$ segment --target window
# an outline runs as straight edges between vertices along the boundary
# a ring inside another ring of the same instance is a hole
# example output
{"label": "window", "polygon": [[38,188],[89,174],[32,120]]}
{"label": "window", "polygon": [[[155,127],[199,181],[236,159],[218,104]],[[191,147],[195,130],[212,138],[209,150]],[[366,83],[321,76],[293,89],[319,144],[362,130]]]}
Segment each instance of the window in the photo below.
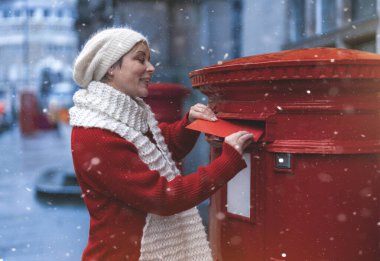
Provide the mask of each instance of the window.
{"label": "window", "polygon": [[12,16],[12,14],[10,10],[5,10],[4,13],[4,17],[7,18]]}
{"label": "window", "polygon": [[370,40],[365,42],[358,43],[351,45],[351,48],[354,49],[365,51],[376,53],[376,43],[375,39]]}
{"label": "window", "polygon": [[292,0],[290,3],[290,18],[291,16],[289,27],[290,25],[290,37],[292,41],[297,41],[303,38],[304,38],[305,28],[305,1],[303,0]]}
{"label": "window", "polygon": [[51,13],[49,9],[44,9],[43,14],[44,12],[44,17],[48,17],[52,14]]}
{"label": "window", "polygon": [[376,17],[376,0],[351,0],[352,14],[352,20],[356,20],[372,18]]}
{"label": "window", "polygon": [[33,17],[35,13],[35,10],[33,9],[29,9],[28,8],[27,13],[29,17]]}
{"label": "window", "polygon": [[18,9],[14,11],[14,16],[16,17],[20,17],[21,15],[21,10]]}
{"label": "window", "polygon": [[320,34],[330,31],[336,27],[336,3],[335,1],[327,0],[317,0],[316,5],[316,31],[319,35]]}

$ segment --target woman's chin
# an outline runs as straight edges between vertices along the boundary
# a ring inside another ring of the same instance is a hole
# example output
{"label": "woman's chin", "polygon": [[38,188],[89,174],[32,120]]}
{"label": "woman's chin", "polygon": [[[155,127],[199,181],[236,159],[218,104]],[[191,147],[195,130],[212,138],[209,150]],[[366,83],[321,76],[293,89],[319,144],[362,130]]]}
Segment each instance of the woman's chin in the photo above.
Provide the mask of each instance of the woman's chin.
{"label": "woman's chin", "polygon": [[148,89],[144,90],[141,90],[139,94],[139,96],[140,98],[144,98],[148,96],[149,94],[149,93]]}

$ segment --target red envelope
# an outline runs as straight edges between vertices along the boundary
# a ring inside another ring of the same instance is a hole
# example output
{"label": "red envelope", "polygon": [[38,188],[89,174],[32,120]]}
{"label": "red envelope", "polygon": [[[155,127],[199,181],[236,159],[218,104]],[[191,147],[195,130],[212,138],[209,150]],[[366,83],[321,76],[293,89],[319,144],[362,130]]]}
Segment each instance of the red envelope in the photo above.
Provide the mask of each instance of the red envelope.
{"label": "red envelope", "polygon": [[264,131],[264,128],[262,124],[255,124],[251,122],[250,124],[246,123],[238,122],[234,121],[234,122],[219,119],[216,121],[209,121],[198,119],[186,126],[186,128],[217,136],[221,137],[225,137],[229,135],[238,131],[247,131],[253,134],[254,141],[258,141],[258,140],[262,135]]}

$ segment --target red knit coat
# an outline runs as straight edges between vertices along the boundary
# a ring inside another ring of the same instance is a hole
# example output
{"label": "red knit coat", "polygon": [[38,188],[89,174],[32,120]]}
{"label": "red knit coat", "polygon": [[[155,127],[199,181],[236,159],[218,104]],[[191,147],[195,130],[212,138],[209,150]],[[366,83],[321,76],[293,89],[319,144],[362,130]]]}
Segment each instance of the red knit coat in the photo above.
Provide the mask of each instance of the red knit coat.
{"label": "red knit coat", "polygon": [[[82,257],[82,261],[105,261],[138,260],[140,255],[140,244],[147,213],[162,215],[172,215],[195,206],[206,199],[242,169],[247,166],[241,156],[236,150],[226,143],[223,144],[223,151],[221,155],[206,167],[199,167],[197,172],[184,176],[178,176],[169,182],[156,171],[151,171],[145,163],[139,158],[137,149],[134,145],[118,135],[107,130],[95,128],[74,127],[72,133],[72,153],[75,170],[90,216],[90,227],[88,243]],[[199,135],[195,132],[184,128],[188,123],[186,115],[182,120],[172,124],[159,124],[160,128],[174,160],[180,160],[192,149]]]}

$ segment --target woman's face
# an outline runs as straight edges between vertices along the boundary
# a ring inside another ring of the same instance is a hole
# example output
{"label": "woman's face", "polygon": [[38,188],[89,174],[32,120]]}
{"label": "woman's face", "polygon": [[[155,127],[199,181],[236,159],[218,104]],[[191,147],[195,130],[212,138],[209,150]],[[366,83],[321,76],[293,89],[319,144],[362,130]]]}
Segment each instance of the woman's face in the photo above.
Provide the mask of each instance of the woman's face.
{"label": "woman's face", "polygon": [[155,70],[154,66],[150,62],[150,52],[147,44],[142,42],[137,44],[130,52],[123,56],[121,66],[117,65],[112,66],[108,71],[109,76],[110,74],[109,80],[107,83],[116,89],[132,97],[146,97],[148,94],[148,86],[152,76]]}

